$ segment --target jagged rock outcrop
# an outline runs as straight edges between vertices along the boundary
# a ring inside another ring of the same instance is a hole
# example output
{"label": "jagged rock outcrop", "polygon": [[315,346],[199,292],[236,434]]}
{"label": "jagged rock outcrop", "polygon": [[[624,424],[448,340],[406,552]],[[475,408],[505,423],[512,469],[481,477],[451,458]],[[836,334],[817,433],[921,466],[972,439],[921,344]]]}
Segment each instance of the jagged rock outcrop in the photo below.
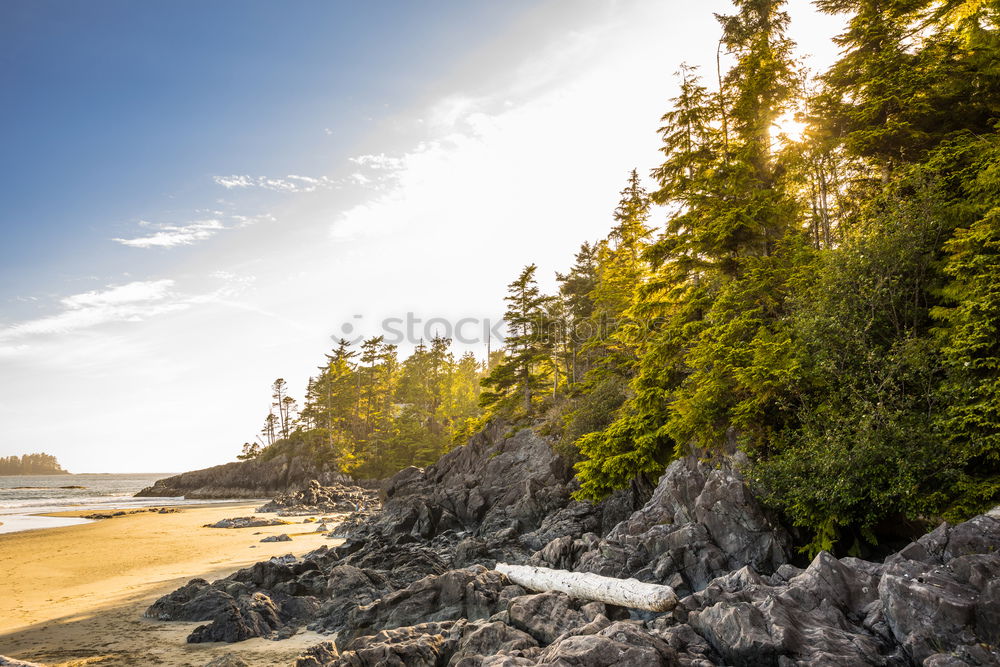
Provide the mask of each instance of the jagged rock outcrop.
{"label": "jagged rock outcrop", "polygon": [[308,485],[311,480],[316,480],[323,485],[350,485],[354,483],[348,476],[336,471],[320,467],[313,461],[300,457],[281,457],[268,460],[255,459],[230,463],[185,473],[156,481],[153,485],[138,492],[135,497],[183,497],[192,499],[271,498],[277,495],[296,491]]}
{"label": "jagged rock outcrop", "polygon": [[[752,496],[735,467],[682,459],[671,464],[650,496],[638,486],[597,506],[569,500],[574,487],[570,472],[541,436],[527,429],[510,435],[496,424],[427,470],[407,469],[388,482],[383,511],[346,522],[344,545],[257,564],[213,583],[197,580],[156,602],[146,613],[154,618],[209,622],[193,631],[189,641],[234,641],[254,635],[280,639],[302,626],[337,637],[312,648],[297,661],[300,666],[447,665],[453,667],[544,665],[679,665],[695,667],[714,665],[927,665],[932,667],[1000,664],[1000,518],[985,515],[955,526],[945,524],[880,563],[822,553],[803,569],[790,564],[790,538],[783,528]],[[489,568],[502,559],[673,585],[683,597],[671,612],[658,613],[624,609],[555,592],[529,593]]]}
{"label": "jagged rock outcrop", "polygon": [[256,510],[260,512],[273,512],[283,516],[293,516],[335,513],[353,513],[368,514],[379,509],[381,505],[377,491],[360,487],[340,484],[324,486],[317,480],[311,480],[303,490],[280,495]]}
{"label": "jagged rock outcrop", "polygon": [[791,539],[778,521],[753,498],[739,473],[730,466],[714,467],[689,457],[671,464],[663,475],[650,500],[640,509],[610,530],[606,538],[598,541],[593,534],[551,542],[533,559],[533,564],[588,572],[617,577],[634,577],[642,581],[670,585],[681,594],[701,590],[715,577],[747,565],[762,573],[770,573],[789,560]]}
{"label": "jagged rock outcrop", "polygon": [[[981,664],[1000,664],[1000,652],[987,653],[982,646],[1000,647],[1000,519],[984,515],[955,526],[944,524],[886,560],[878,588],[886,626],[911,659],[918,664],[929,661],[942,665],[948,655],[963,655],[967,664],[978,664],[969,660],[979,660]],[[985,661],[990,654],[995,662]]]}

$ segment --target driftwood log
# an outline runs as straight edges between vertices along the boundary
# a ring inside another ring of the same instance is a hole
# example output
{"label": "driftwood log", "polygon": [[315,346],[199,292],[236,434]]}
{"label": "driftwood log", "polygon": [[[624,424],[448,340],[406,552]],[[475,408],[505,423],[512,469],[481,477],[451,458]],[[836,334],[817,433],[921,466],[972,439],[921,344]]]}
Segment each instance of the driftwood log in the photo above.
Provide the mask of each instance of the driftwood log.
{"label": "driftwood log", "polygon": [[673,589],[668,586],[645,583],[632,579],[620,579],[588,573],[581,573],[531,566],[526,566],[497,563],[495,570],[505,575],[513,583],[534,591],[558,591],[577,598],[592,600],[629,608],[653,611],[668,611],[676,606],[678,599]]}

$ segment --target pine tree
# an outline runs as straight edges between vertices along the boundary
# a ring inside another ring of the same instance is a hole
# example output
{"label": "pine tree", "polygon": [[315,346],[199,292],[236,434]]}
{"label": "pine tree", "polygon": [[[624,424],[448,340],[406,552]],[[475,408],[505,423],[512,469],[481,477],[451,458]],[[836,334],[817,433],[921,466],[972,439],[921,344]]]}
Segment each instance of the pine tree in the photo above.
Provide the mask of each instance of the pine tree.
{"label": "pine tree", "polygon": [[596,280],[590,296],[593,302],[593,321],[595,334],[586,344],[588,348],[598,350],[602,359],[600,365],[605,371],[627,378],[635,364],[639,342],[644,332],[635,312],[644,285],[650,277],[650,267],[645,255],[652,231],[648,224],[651,200],[640,183],[637,171],[633,169],[614,214],[615,223],[606,239],[598,245],[596,255]]}
{"label": "pine tree", "polygon": [[575,256],[575,263],[566,274],[556,274],[559,285],[559,297],[565,322],[565,342],[562,352],[564,357],[562,362],[568,376],[567,380],[571,386],[580,381],[590,366],[590,355],[584,352],[584,346],[594,333],[594,301],[592,295],[597,283],[597,247],[584,242]]}
{"label": "pine tree", "polygon": [[507,307],[504,318],[509,332],[505,341],[505,358],[482,383],[492,391],[484,392],[482,398],[483,405],[504,412],[520,411],[521,415],[532,415],[535,398],[545,382],[543,368],[551,353],[552,347],[546,327],[547,321],[545,306],[548,298],[541,294],[535,279],[536,265],[532,264],[523,269],[518,278],[508,286]]}
{"label": "pine tree", "polygon": [[[725,447],[729,429],[752,404],[753,390],[743,369],[753,361],[755,349],[781,348],[770,327],[780,316],[783,286],[794,249],[799,206],[787,185],[785,164],[773,153],[772,129],[776,120],[787,110],[796,89],[795,65],[791,58],[792,42],[785,34],[789,18],[779,0],[736,0],[737,14],[718,17],[723,29],[722,42],[737,61],[723,79],[721,118],[713,113],[711,98],[689,69],[681,69],[681,89],[675,110],[664,117],[664,165],[653,173],[659,180],[658,202],[676,208],[663,236],[647,254],[660,271],[649,283],[642,301],[657,300],[654,310],[667,321],[647,344],[628,403],[608,428],[583,436],[578,444],[585,459],[577,464],[583,497],[599,498],[639,477],[656,475],[671,457],[688,453],[693,446]],[[720,139],[717,128],[724,119],[726,132]]]}

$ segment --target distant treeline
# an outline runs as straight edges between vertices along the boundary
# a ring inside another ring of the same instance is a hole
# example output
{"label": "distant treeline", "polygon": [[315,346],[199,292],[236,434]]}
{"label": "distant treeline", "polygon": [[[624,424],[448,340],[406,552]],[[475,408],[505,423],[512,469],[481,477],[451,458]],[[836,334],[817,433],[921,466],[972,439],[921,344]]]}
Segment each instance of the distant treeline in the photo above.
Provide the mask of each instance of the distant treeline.
{"label": "distant treeline", "polygon": [[268,460],[280,456],[301,457],[362,478],[384,478],[408,466],[429,466],[456,443],[464,443],[480,426],[480,381],[487,370],[470,352],[455,358],[449,338],[435,337],[427,344],[421,342],[409,357],[399,360],[396,346],[385,343],[382,335],[362,341],[358,349],[352,349],[350,342],[342,339],[308,383],[303,409],[288,393],[286,381],[279,378],[272,385],[272,404],[257,442],[245,444],[239,458]]}
{"label": "distant treeline", "polygon": [[0,475],[31,475],[54,474],[69,474],[59,464],[55,456],[42,453],[19,456],[0,457]]}

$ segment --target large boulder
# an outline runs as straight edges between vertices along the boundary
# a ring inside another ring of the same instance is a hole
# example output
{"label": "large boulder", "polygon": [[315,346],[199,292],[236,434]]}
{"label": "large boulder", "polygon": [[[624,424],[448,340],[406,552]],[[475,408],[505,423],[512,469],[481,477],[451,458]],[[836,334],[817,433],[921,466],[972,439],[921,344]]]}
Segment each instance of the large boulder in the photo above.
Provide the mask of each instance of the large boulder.
{"label": "large boulder", "polygon": [[232,595],[209,584],[206,580],[198,578],[190,581],[182,587],[160,598],[144,612],[144,617],[164,621],[207,621],[212,619],[218,614],[231,606],[234,602]]}
{"label": "large boulder", "polygon": [[788,566],[772,577],[763,577],[747,567],[714,580],[702,591],[682,600],[673,616],[689,625],[708,642],[727,664],[740,665],[777,664],[780,658],[798,664],[837,664],[904,665],[905,661],[894,643],[864,624],[875,625],[869,615],[878,598],[878,566],[853,559],[839,560],[823,551],[802,572]]}
{"label": "large boulder", "polygon": [[638,625],[619,621],[593,634],[576,634],[564,637],[549,646],[539,656],[538,665],[557,665],[561,667],[672,667],[679,664],[675,651],[662,639]]}
{"label": "large boulder", "polygon": [[913,661],[920,664],[934,655],[973,649],[982,645],[1000,646],[1000,520],[985,514],[955,526],[944,524],[887,559],[878,589],[886,622],[893,635]]}
{"label": "large boulder", "polygon": [[209,624],[198,626],[187,638],[188,643],[215,642],[236,642],[255,637],[268,636],[283,626],[277,607],[269,597],[261,593],[255,593],[249,596],[240,597],[217,614]]}
{"label": "large boulder", "polygon": [[342,647],[358,636],[371,635],[383,630],[415,625],[425,622],[436,622],[462,619],[475,620],[488,618],[496,612],[504,589],[511,586],[503,575],[480,566],[474,566],[465,569],[449,571],[440,575],[424,577],[405,588],[388,594],[371,604],[358,606],[347,614],[344,627],[338,631],[337,644]]}
{"label": "large boulder", "polygon": [[325,642],[311,648],[296,661],[297,667],[380,667],[387,665],[438,667],[444,665],[467,666],[480,664],[488,656],[518,654],[537,654],[537,644],[530,636],[503,623],[480,620],[472,621],[462,619],[455,621],[430,622],[409,626],[382,630],[375,634],[356,638],[340,649],[332,642]]}

